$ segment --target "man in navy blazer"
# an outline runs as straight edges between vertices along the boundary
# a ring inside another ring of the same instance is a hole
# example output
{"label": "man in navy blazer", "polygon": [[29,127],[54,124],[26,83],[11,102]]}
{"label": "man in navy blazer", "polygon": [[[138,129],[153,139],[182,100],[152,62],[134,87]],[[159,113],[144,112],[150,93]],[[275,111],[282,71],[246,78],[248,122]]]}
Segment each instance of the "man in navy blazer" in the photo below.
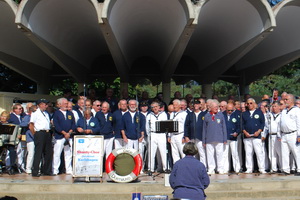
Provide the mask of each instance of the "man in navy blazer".
{"label": "man in navy blazer", "polygon": [[261,110],[256,108],[257,106],[255,101],[253,98],[249,98],[247,101],[248,110],[243,113],[242,117],[243,125],[242,130],[244,134],[244,141],[246,157],[246,169],[247,169],[246,173],[252,173],[253,171],[253,154],[255,150],[259,169],[260,173],[266,173],[265,170],[265,160],[263,152],[263,146],[261,138],[261,134],[264,128],[265,124],[265,118]]}
{"label": "man in navy blazer", "polygon": [[144,137],[145,129],[145,116],[139,112],[137,110],[138,106],[138,102],[135,100],[129,100],[129,111],[124,114],[122,119],[123,123],[123,127],[121,131],[123,139],[126,144],[127,149],[128,148],[133,148],[137,150],[139,149],[139,142],[143,142],[142,141]]}
{"label": "man in navy blazer", "polygon": [[84,111],[84,118],[80,118],[77,122],[76,127],[77,125],[77,133],[84,135],[99,135],[100,133],[100,125],[98,120],[94,117],[92,115],[91,108],[90,110],[89,108]]}
{"label": "man in navy blazer", "polygon": [[201,102],[197,100],[196,99],[193,103],[193,108],[194,106],[193,112],[189,112],[186,118],[185,122],[184,131],[185,142],[194,142],[196,145],[198,149],[198,153],[200,158],[200,161],[204,164],[205,168],[207,166],[206,157],[206,152],[202,142],[203,122],[205,114],[208,112],[206,111],[202,111],[201,108]]}
{"label": "man in navy blazer", "polygon": [[[227,144],[225,145],[224,152],[224,170],[225,172],[229,172],[229,159],[230,161],[229,152],[230,152],[232,157],[234,171],[239,174],[240,169],[240,165],[238,151],[238,143],[237,136],[239,135],[240,131],[240,117],[239,113],[235,112],[234,111],[234,107],[233,103],[228,103],[226,107],[226,110],[223,112],[227,130]],[[230,147],[230,151],[229,150]]]}
{"label": "man in navy blazer", "polygon": [[76,129],[74,116],[72,112],[68,110],[68,100],[65,98],[58,98],[57,102],[59,109],[60,110],[55,111],[55,112],[53,116],[53,123],[55,127],[54,133],[55,139],[53,158],[53,174],[56,175],[59,173],[59,168],[61,161],[61,156],[62,150],[64,150],[64,154],[66,173],[68,174],[72,174],[72,140],[71,136],[72,134],[75,130]]}
{"label": "man in navy blazer", "polygon": [[122,137],[121,130],[123,127],[123,123],[122,118],[125,113],[128,112],[127,103],[128,102],[124,99],[123,99],[119,101],[118,105],[119,109],[114,112],[112,118],[113,116],[113,129],[115,138],[114,141],[114,147],[117,148],[121,148],[125,145]]}
{"label": "man in navy blazer", "polygon": [[[10,115],[8,122],[9,123],[17,125],[20,125],[21,122],[23,117],[21,116],[23,109],[20,103],[17,103],[12,106],[13,111]],[[18,170],[18,166],[17,168],[16,163],[17,154],[15,148],[15,146],[11,145],[8,146],[10,162],[10,166],[8,166],[8,173],[11,175],[15,174]],[[24,155],[22,153],[18,156],[18,160],[20,160],[20,163],[23,163],[23,157],[19,157],[22,155]],[[21,146],[21,143],[18,144]]]}
{"label": "man in navy blazer", "polygon": [[103,154],[106,154],[106,159],[112,151],[113,143],[114,139],[113,128],[113,124],[112,113],[109,112],[110,107],[109,103],[105,102],[103,102],[102,105],[102,109],[101,111],[96,113],[96,118],[98,119],[100,126],[100,135],[103,135],[104,137],[104,149]]}

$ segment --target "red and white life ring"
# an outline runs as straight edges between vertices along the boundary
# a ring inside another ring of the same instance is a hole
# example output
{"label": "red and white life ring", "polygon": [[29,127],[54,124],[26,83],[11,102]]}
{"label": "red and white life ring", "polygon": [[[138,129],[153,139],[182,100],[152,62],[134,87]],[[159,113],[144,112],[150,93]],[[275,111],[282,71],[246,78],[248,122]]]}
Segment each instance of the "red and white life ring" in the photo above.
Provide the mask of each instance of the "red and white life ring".
{"label": "red and white life ring", "polygon": [[[111,179],[116,182],[127,183],[125,182],[130,182],[135,180],[139,174],[142,168],[142,159],[138,151],[134,149],[124,148],[117,148],[119,149],[114,149],[111,154],[107,158],[105,166],[106,172]],[[121,176],[116,173],[114,169],[114,162],[117,156],[124,153],[127,154],[131,155],[133,157],[135,164],[133,171],[129,174],[124,176]]]}

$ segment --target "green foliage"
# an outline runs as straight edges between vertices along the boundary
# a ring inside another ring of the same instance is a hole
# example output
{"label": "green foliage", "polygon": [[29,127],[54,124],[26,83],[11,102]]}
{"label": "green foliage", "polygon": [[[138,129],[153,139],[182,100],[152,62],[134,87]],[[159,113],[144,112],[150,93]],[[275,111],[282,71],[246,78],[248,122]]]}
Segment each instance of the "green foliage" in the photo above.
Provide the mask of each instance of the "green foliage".
{"label": "green foliage", "polygon": [[300,93],[300,61],[299,59],[295,61],[294,61],[287,65],[277,70],[273,73],[267,76],[265,76],[259,80],[253,82],[250,86],[250,94],[254,96],[261,96],[264,94],[272,95],[272,91],[274,87],[278,89],[280,93],[285,92],[291,93],[295,95],[299,95]]}
{"label": "green foliage", "polygon": [[228,82],[221,80],[218,81],[212,84],[213,90],[213,94],[215,94],[219,97],[227,97],[229,95],[233,95],[237,96],[238,94],[237,95],[238,86]]}

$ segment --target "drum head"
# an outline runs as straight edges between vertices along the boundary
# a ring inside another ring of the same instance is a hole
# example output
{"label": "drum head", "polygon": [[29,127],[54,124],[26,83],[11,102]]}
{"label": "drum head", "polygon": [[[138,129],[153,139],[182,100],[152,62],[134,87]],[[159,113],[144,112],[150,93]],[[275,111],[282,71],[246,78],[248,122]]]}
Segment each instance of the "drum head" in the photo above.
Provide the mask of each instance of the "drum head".
{"label": "drum head", "polygon": [[133,170],[135,166],[135,162],[133,158],[130,154],[125,153],[121,153],[123,154],[119,154],[115,159],[114,164],[114,169],[116,173],[117,174],[121,176],[125,176],[131,173]]}

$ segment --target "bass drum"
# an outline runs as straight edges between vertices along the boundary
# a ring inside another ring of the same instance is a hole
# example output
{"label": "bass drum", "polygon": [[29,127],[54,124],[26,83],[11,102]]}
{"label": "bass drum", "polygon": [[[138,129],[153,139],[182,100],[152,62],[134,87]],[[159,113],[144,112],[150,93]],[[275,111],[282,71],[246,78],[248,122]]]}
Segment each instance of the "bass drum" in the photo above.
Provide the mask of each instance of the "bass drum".
{"label": "bass drum", "polygon": [[114,149],[111,154],[107,158],[105,166],[106,172],[112,181],[123,183],[131,182],[137,179],[138,176],[143,166],[142,159],[138,151],[134,149],[122,148],[118,148],[120,149]]}

